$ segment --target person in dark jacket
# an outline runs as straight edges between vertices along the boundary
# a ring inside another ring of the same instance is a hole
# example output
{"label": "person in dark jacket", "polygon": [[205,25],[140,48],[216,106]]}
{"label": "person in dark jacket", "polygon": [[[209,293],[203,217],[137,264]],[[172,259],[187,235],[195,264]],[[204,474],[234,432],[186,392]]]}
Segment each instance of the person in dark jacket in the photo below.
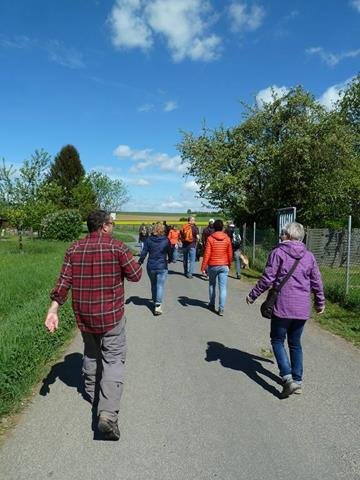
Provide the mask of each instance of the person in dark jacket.
{"label": "person in dark jacket", "polygon": [[231,241],[233,253],[233,257],[235,262],[236,275],[237,279],[241,279],[241,267],[240,254],[241,240],[241,236],[239,230],[235,225],[233,221],[229,220],[227,223],[227,227],[225,230]]}
{"label": "person in dark jacket", "polygon": [[[314,293],[314,306],[317,313],[322,314],[325,308],[325,301],[321,276],[315,257],[306,247],[302,241],[304,237],[304,229],[301,224],[294,222],[284,226],[282,233],[282,242],[270,252],[263,275],[251,291],[246,299],[247,303],[251,304],[264,292],[271,287],[276,287],[291,269],[296,259],[300,260],[295,270],[279,292],[274,307],[271,322],[271,343],[281,376],[284,382],[281,397],[285,398],[294,393],[301,393],[301,389],[303,373],[303,359],[301,341],[301,337],[306,321],[310,318],[311,310],[311,293]],[[290,360],[284,346],[284,341],[287,336],[290,355]]]}
{"label": "person in dark jacket", "polygon": [[144,223],[140,225],[139,232],[138,240],[139,246],[139,255],[140,255],[144,245],[144,243],[148,237],[149,235],[149,233],[146,225]]}
{"label": "person in dark jacket", "polygon": [[161,315],[165,282],[168,271],[168,263],[171,257],[171,246],[169,241],[165,234],[165,227],[160,221],[154,225],[151,235],[146,240],[139,259],[139,263],[142,264],[148,254],[147,271],[151,285],[152,300],[154,303],[154,315]]}

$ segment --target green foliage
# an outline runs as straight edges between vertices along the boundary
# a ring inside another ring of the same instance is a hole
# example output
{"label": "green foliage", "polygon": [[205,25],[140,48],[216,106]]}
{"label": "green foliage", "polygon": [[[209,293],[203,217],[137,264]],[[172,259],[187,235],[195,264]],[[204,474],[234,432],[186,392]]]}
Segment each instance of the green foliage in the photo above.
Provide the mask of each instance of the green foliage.
{"label": "green foliage", "polygon": [[98,208],[97,200],[96,195],[89,180],[85,176],[72,190],[72,197],[71,202],[72,208],[78,209],[80,213],[83,220],[85,220],[90,212]]}
{"label": "green foliage", "polygon": [[77,239],[82,232],[82,219],[78,210],[62,210],[48,215],[42,220],[41,227],[41,234],[42,238],[47,239],[70,241]]}
{"label": "green foliage", "polygon": [[73,335],[75,324],[71,310],[70,301],[62,307],[60,313],[60,326],[56,334],[50,335],[46,332],[43,323],[50,300],[49,293],[58,275],[66,246],[64,243],[33,240],[26,241],[25,253],[19,257],[15,239],[0,242],[0,283],[4,288],[0,288],[0,416],[8,413],[18,406],[25,395],[29,394],[32,387],[41,377],[44,367],[49,360],[53,358],[60,347]]}
{"label": "green foliage", "polygon": [[128,190],[125,184],[120,179],[114,180],[101,172],[93,171],[86,177],[94,191],[98,207],[109,212],[116,212],[121,210],[123,204],[129,200]]}
{"label": "green foliage", "polygon": [[183,162],[188,165],[188,173],[194,177],[199,187],[199,196],[234,219],[238,223],[255,220],[259,227],[273,226],[277,209],[287,206],[297,206],[298,220],[309,226],[324,226],[328,220],[339,221],[352,212],[355,223],[359,222],[360,172],[360,157],[354,130],[344,116],[337,110],[329,112],[317,103],[313,96],[300,87],[295,87],[280,99],[274,96],[271,102],[251,107],[247,105],[243,123],[227,130],[222,126],[213,130],[204,127],[201,135],[197,137],[190,133],[184,133],[182,142],[178,146]]}
{"label": "green foliage", "polygon": [[48,182],[53,182],[61,188],[61,195],[58,199],[59,208],[68,208],[73,206],[72,195],[73,190],[81,181],[85,175],[85,171],[81,162],[79,154],[75,147],[71,145],[65,145],[60,151],[55,158],[54,162],[51,166],[48,178]]}

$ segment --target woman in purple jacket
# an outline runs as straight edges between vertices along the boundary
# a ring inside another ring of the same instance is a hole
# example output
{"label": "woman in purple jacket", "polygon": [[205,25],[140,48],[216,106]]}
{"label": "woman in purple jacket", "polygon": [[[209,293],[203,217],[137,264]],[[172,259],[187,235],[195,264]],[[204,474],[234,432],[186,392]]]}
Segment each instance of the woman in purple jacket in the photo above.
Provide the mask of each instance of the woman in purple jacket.
{"label": "woman in purple jacket", "polygon": [[[325,301],[321,276],[315,258],[302,242],[304,235],[304,227],[298,223],[288,223],[283,229],[282,242],[270,252],[263,275],[246,298],[247,303],[251,304],[264,292],[272,286],[276,287],[290,270],[296,260],[300,259],[296,269],[279,292],[273,311],[270,334],[273,351],[284,383],[281,397],[285,398],[294,393],[301,393],[301,389],[303,370],[303,359],[301,341],[301,337],[306,320],[310,319],[311,309],[311,292],[314,292],[314,306],[317,313],[322,314],[325,308]],[[284,341],[287,336],[290,360],[284,346]]]}

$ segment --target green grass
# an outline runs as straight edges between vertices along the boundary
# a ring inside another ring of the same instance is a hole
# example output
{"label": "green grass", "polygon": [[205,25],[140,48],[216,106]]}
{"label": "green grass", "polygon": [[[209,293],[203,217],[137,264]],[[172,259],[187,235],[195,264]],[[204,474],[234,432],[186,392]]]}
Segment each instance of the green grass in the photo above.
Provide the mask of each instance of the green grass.
{"label": "green grass", "polygon": [[44,319],[50,302],[49,294],[54,285],[60,270],[65,249],[68,243],[24,239],[24,254],[19,254],[16,239],[0,240],[0,400],[0,417],[16,411],[24,397],[29,394],[34,384],[39,381],[46,365],[51,359],[56,358],[57,353],[67,340],[71,338],[75,329],[75,325],[69,300],[61,309],[59,330],[53,335],[48,334],[44,326]]}

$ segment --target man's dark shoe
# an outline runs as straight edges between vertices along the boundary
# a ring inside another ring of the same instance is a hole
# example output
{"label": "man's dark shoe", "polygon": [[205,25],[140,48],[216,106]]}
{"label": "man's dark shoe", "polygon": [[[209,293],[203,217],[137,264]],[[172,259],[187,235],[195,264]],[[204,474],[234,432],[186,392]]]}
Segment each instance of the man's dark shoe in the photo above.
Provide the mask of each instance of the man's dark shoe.
{"label": "man's dark shoe", "polygon": [[301,389],[301,386],[297,383],[291,379],[287,380],[286,380],[283,385],[283,389],[281,393],[280,392],[280,396],[282,399],[287,398],[292,394],[296,392],[297,390]]}
{"label": "man's dark shoe", "polygon": [[237,272],[236,277],[237,279],[241,279],[241,275],[238,273]]}
{"label": "man's dark shoe", "polygon": [[209,310],[213,312],[214,312],[216,311],[215,306],[214,304],[209,303],[208,306]]}
{"label": "man's dark shoe", "polygon": [[104,415],[100,414],[99,418],[98,427],[99,431],[103,433],[105,438],[108,440],[112,440],[117,441],[120,437],[120,433],[117,420],[112,420]]}
{"label": "man's dark shoe", "polygon": [[194,277],[190,274],[188,274],[186,275],[188,279],[190,279]]}

